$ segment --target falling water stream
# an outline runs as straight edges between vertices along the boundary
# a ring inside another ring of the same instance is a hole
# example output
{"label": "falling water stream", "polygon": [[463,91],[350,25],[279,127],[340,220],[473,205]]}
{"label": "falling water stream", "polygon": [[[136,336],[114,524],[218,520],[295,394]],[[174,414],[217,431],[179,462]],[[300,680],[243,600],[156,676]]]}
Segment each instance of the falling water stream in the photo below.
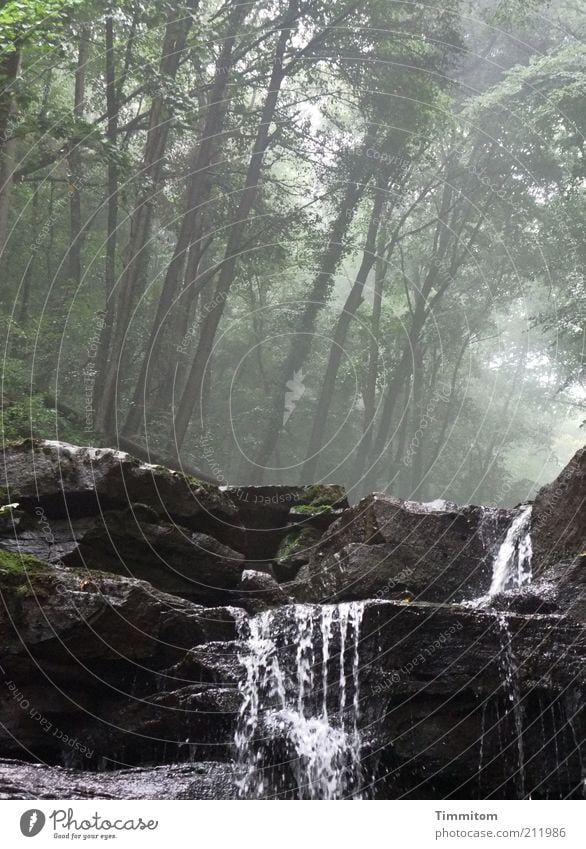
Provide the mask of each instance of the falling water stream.
{"label": "falling water stream", "polygon": [[[520,588],[531,582],[532,576],[532,546],[530,533],[532,510],[532,506],[528,505],[522,508],[512,521],[493,558],[491,584],[487,594],[471,603],[474,607],[488,607],[496,596],[505,591]],[[511,632],[506,614],[499,611],[496,622],[500,641],[499,663],[506,706],[506,715],[512,714],[517,755],[517,768],[515,774],[518,798],[525,798],[525,760],[523,738],[523,708],[520,696],[517,663],[513,649]],[[483,712],[480,746],[480,771],[484,746],[484,729],[485,721]]]}
{"label": "falling water stream", "polygon": [[[492,572],[491,583],[487,593],[464,603],[467,607],[480,608],[489,607],[495,597],[508,590],[519,589],[532,581],[532,545],[530,533],[532,510],[532,505],[527,505],[521,509],[513,519],[502,542],[497,547],[492,560]],[[490,542],[483,537],[483,543],[490,551]],[[486,530],[481,526],[479,530],[482,538]]]}
{"label": "falling water stream", "polygon": [[[254,617],[241,626],[240,635],[244,645],[239,659],[247,672],[240,686],[242,698],[235,739],[239,795],[243,798],[293,797],[300,799],[324,799],[361,798],[361,744],[359,728],[359,645],[363,603],[318,606],[295,605],[280,611],[268,611]],[[276,633],[287,640],[282,644],[276,642]],[[321,641],[321,652],[315,650]],[[284,629],[284,616],[289,617]]]}
{"label": "falling water stream", "polygon": [[493,563],[493,572],[491,585],[488,594],[490,598],[507,589],[520,588],[531,581],[532,573],[531,569],[532,547],[530,532],[532,506],[528,505],[513,520],[502,543],[499,548]]}
{"label": "falling water stream", "polygon": [[523,738],[523,708],[520,695],[517,664],[512,646],[511,635],[508,622],[504,613],[498,613],[497,620],[501,644],[499,659],[501,671],[502,686],[507,704],[506,715],[512,712],[517,753],[517,769],[514,776],[517,787],[518,798],[523,799],[525,795],[525,762]]}
{"label": "falling water stream", "polygon": [[[238,791],[241,798],[360,799],[365,795],[361,758],[363,754],[360,727],[360,644],[364,602],[356,602],[334,605],[291,605],[262,613],[239,623],[240,661],[245,672],[239,687],[242,698],[234,741]],[[503,592],[521,588],[531,581],[531,506],[520,507],[499,545],[494,544],[494,531],[487,525],[486,551],[493,545],[491,583],[487,594],[466,604],[489,615],[493,600]],[[496,623],[500,644],[498,662],[505,709],[502,718],[514,737],[516,794],[519,799],[527,796],[526,758],[524,748],[524,715],[509,619],[506,613],[496,612]],[[487,730],[487,701],[482,710],[479,746],[478,783],[481,788]],[[501,735],[501,720],[494,726]]]}

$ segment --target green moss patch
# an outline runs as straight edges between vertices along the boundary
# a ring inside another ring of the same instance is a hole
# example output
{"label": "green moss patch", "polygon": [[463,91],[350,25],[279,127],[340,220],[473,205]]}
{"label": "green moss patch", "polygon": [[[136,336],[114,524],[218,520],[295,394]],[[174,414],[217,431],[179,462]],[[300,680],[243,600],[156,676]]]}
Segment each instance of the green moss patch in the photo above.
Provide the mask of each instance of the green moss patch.
{"label": "green moss patch", "polygon": [[182,481],[191,489],[203,489],[207,491],[217,490],[218,486],[214,484],[203,481],[195,477],[177,470],[171,469],[162,465],[158,464],[153,466],[153,471],[156,471],[160,475],[176,481]]}
{"label": "green moss patch", "polygon": [[332,512],[333,508],[331,504],[320,504],[315,502],[313,503],[296,505],[293,509],[294,514],[308,514],[310,515],[318,513],[325,513]]}
{"label": "green moss patch", "polygon": [[23,451],[35,451],[37,452],[41,450],[43,446],[43,440],[39,439],[27,438],[23,440],[8,440],[5,444],[5,449],[14,448]]}
{"label": "green moss patch", "polygon": [[292,529],[283,539],[279,547],[276,557],[278,561],[282,561],[298,553],[301,553],[314,546],[321,536],[319,532],[312,528],[306,527]]}
{"label": "green moss patch", "polygon": [[34,594],[46,592],[47,588],[45,579],[51,575],[51,566],[32,555],[16,553],[0,549],[0,590],[16,592],[20,595]]}
{"label": "green moss patch", "polygon": [[296,502],[293,509],[297,513],[302,513],[306,514],[331,511],[337,503],[345,499],[345,492],[342,486],[332,485],[315,484],[306,488],[302,495]]}

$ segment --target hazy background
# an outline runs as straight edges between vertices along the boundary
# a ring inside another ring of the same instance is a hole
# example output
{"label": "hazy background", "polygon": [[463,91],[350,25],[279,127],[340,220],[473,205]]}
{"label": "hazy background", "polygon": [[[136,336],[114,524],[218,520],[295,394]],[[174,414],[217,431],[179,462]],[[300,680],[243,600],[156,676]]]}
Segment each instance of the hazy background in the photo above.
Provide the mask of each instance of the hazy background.
{"label": "hazy background", "polygon": [[121,434],[154,453],[197,466],[227,483],[341,481],[354,499],[374,488],[415,499],[510,504],[530,498],[541,483],[551,480],[584,442],[585,170],[586,78],[583,45],[586,18],[584,2],[418,2],[322,0],[83,2],[2,2],[0,10],[0,238],[3,439],[42,437],[113,446]]}

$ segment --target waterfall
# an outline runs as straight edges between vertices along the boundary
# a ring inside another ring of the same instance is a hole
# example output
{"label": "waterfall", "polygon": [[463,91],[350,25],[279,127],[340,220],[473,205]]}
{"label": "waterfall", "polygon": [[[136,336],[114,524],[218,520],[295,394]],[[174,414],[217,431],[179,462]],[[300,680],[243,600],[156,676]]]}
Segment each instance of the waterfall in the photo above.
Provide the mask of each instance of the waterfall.
{"label": "waterfall", "polygon": [[239,659],[246,673],[239,687],[242,698],[235,736],[235,744],[239,794],[241,798],[293,797],[299,799],[322,799],[361,798],[361,742],[359,728],[359,646],[363,603],[318,606],[294,605],[275,611],[264,612],[238,625],[242,648]]}
{"label": "waterfall", "polygon": [[500,636],[501,648],[499,655],[499,663],[501,671],[502,684],[506,700],[511,704],[506,710],[505,716],[512,710],[518,764],[515,774],[515,782],[517,786],[518,798],[524,799],[525,795],[525,764],[523,734],[523,709],[520,695],[517,662],[513,651],[511,634],[505,613],[498,613],[497,622]]}
{"label": "waterfall", "polygon": [[[490,587],[486,594],[464,602],[464,606],[479,608],[489,606],[493,598],[503,591],[522,587],[532,581],[532,544],[530,535],[532,506],[528,504],[511,521],[504,539],[497,548],[492,560],[492,575]],[[493,546],[493,511],[487,510],[479,529],[481,540],[489,556]]]}
{"label": "waterfall", "polygon": [[519,588],[531,581],[532,574],[531,570],[532,548],[530,533],[532,506],[528,505],[514,519],[510,525],[504,540],[498,550],[493,563],[493,572],[491,585],[488,593],[489,599],[507,589]]}

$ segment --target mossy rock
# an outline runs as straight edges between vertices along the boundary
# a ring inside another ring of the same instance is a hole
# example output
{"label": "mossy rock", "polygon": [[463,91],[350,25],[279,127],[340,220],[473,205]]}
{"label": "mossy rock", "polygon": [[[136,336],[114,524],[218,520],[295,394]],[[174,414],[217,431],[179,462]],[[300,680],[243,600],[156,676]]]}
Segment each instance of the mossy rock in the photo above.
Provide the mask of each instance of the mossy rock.
{"label": "mossy rock", "polygon": [[333,509],[338,506],[347,506],[346,495],[344,488],[339,485],[316,484],[305,488],[296,501],[294,508],[295,512],[302,513],[310,513],[323,512]]}
{"label": "mossy rock", "polygon": [[305,526],[292,529],[284,538],[281,543],[277,552],[276,558],[279,563],[300,556],[308,559],[309,555],[306,555],[306,551],[317,543],[322,535],[315,529],[309,526]]}
{"label": "mossy rock", "polygon": [[[203,489],[210,492],[218,489],[218,485],[204,481],[186,473],[172,469],[163,465],[157,464],[153,466],[153,470],[164,477],[185,482],[190,489]],[[138,460],[134,457],[130,458],[139,465],[145,465],[142,461]]]}
{"label": "mossy rock", "polygon": [[323,504],[312,502],[314,503],[295,505],[293,509],[294,514],[314,515],[317,513],[331,513],[334,509],[331,504]]}
{"label": "mossy rock", "polygon": [[0,591],[15,592],[20,595],[27,595],[44,594],[47,590],[46,579],[52,576],[52,566],[30,554],[15,553],[0,548]]}
{"label": "mossy rock", "polygon": [[43,440],[31,438],[27,438],[23,440],[11,440],[4,444],[5,449],[14,448],[24,451],[32,451],[39,452],[43,446]]}

